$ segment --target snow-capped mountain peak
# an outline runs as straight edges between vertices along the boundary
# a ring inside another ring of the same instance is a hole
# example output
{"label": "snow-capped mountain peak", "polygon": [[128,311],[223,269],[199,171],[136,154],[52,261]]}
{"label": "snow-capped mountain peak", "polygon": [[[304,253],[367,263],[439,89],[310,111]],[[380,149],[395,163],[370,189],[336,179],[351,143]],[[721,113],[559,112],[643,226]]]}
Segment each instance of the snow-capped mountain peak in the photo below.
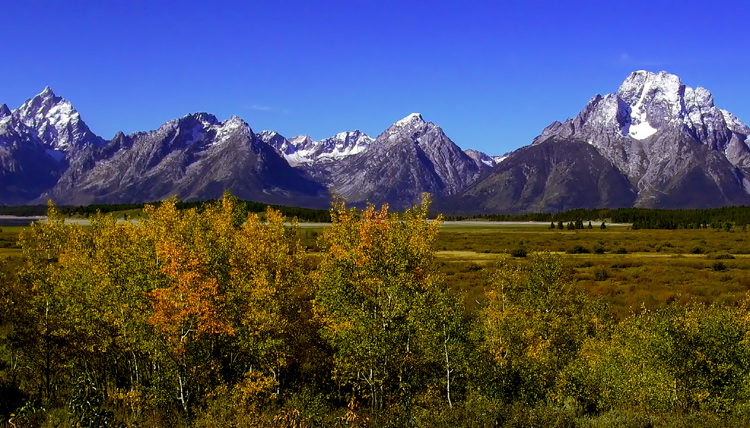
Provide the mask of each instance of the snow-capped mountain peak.
{"label": "snow-capped mountain peak", "polygon": [[11,111],[10,110],[6,104],[2,104],[1,106],[0,104],[0,119],[7,117],[11,115]]}
{"label": "snow-capped mountain peak", "polygon": [[477,163],[481,163],[487,166],[491,167],[495,166],[495,162],[493,158],[485,153],[477,150],[472,149],[468,149],[463,151]]}
{"label": "snow-capped mountain peak", "polygon": [[73,149],[74,145],[79,143],[84,144],[89,143],[102,144],[103,140],[93,134],[81,119],[79,114],[69,101],[55,95],[48,85],[41,93],[28,100],[19,108],[13,112],[25,125],[36,130],[41,140],[49,149],[64,152],[68,152]]}
{"label": "snow-capped mountain peak", "polygon": [[303,150],[308,149],[314,145],[314,140],[308,135],[299,135],[289,139],[289,141],[294,147],[295,145],[296,150]]}
{"label": "snow-capped mountain peak", "polygon": [[[438,131],[442,132],[439,128],[431,122],[425,121],[420,113],[412,113],[390,126],[378,139],[384,142],[391,143],[398,141],[402,138],[407,137],[416,140],[423,134],[434,128]],[[384,136],[387,138],[380,138]]]}
{"label": "snow-capped mountain peak", "polygon": [[39,95],[46,98],[55,98],[56,96],[52,90],[50,86],[46,86],[42,92]]}
{"label": "snow-capped mountain peak", "polygon": [[332,137],[315,142],[309,135],[301,135],[289,139],[285,139],[275,132],[265,131],[258,135],[260,139],[270,145],[287,160],[290,165],[295,166],[321,162],[325,163],[345,158],[365,151],[374,140],[359,130],[345,132],[341,132]]}
{"label": "snow-capped mountain peak", "polygon": [[[729,113],[716,107],[711,92],[702,87],[691,88],[683,83],[678,76],[663,71],[656,73],[640,70],[629,75],[615,93],[594,97],[574,119],[567,119],[564,123],[553,122],[534,141],[533,145],[541,145],[548,141],[574,141],[592,146],[609,162],[627,177],[637,196],[637,206],[667,206],[671,203],[666,195],[673,193],[687,195],[687,190],[674,191],[685,183],[686,188],[720,189],[721,198],[744,204],[744,196],[727,196],[724,192],[733,186],[727,183],[743,183],[750,174],[750,147],[748,143],[749,127]],[[742,195],[750,195],[750,190],[742,189]]]}
{"label": "snow-capped mountain peak", "polygon": [[622,133],[634,139],[641,140],[656,134],[664,125],[671,128],[684,126],[700,140],[713,145],[722,146],[730,136],[726,131],[728,123],[724,114],[715,106],[712,94],[703,87],[692,88],[684,85],[678,76],[663,71],[656,73],[641,70],[633,73],[623,82],[616,95],[624,104],[630,115],[620,113],[624,120],[622,124]]}
{"label": "snow-capped mountain peak", "polygon": [[424,124],[425,122],[421,114],[419,113],[412,113],[400,120],[395,123],[394,126],[403,127],[412,125],[417,124]]}
{"label": "snow-capped mountain peak", "polygon": [[211,146],[221,145],[234,135],[239,134],[245,134],[249,135],[252,131],[249,125],[243,120],[237,116],[233,115],[227,120],[218,124],[213,125],[212,128],[216,129],[217,133]]}
{"label": "snow-capped mountain peak", "polygon": [[726,110],[720,109],[721,112],[727,125],[730,130],[737,133],[746,135],[750,135],[750,127],[743,122],[731,113]]}
{"label": "snow-capped mountain peak", "polygon": [[585,141],[603,141],[601,137],[605,134],[612,139],[642,140],[657,138],[663,133],[670,134],[683,129],[696,140],[713,147],[724,148],[731,138],[732,128],[745,129],[744,124],[735,118],[730,118],[714,105],[713,97],[707,89],[700,87],[692,88],[684,85],[678,76],[663,71],[656,73],[641,70],[632,73],[620,86],[617,92],[603,96],[598,95],[594,97],[575,119],[569,119],[564,123],[554,122],[534,140],[534,144],[540,143],[553,135],[564,137],[579,137]]}

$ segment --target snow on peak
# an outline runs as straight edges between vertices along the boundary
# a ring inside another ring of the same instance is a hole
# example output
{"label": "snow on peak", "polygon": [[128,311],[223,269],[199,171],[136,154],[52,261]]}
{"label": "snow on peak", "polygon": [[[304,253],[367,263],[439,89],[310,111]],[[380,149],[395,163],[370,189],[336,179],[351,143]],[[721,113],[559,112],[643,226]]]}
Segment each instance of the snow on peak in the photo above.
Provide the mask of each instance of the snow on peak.
{"label": "snow on peak", "polygon": [[638,100],[633,106],[631,103],[630,118],[623,132],[635,139],[642,140],[649,137],[658,131],[647,122],[647,114],[644,108],[644,102],[650,91],[653,84],[659,85],[661,83],[654,80],[660,80],[651,73],[637,72],[632,75],[630,79],[636,76],[645,78],[641,83],[634,95],[640,92]]}
{"label": "snow on peak", "polygon": [[490,156],[483,152],[477,150],[471,149],[468,149],[463,152],[475,161],[475,162],[484,164],[490,167],[495,166],[495,160]]}
{"label": "snow on peak", "polygon": [[425,123],[424,119],[420,113],[411,113],[411,114],[400,120],[393,125],[401,127],[406,126],[407,126],[414,123]]}
{"label": "snow on peak", "polygon": [[731,113],[726,110],[720,109],[720,110],[727,125],[730,130],[744,135],[750,135],[750,128],[743,122]]}
{"label": "snow on peak", "polygon": [[224,126],[228,126],[236,129],[247,124],[241,118],[235,115],[232,115],[228,120],[224,122]]}
{"label": "snow on peak", "polygon": [[0,104],[0,119],[11,115],[11,111],[10,110],[6,104],[2,104],[1,106]]}
{"label": "snow on peak", "polygon": [[205,128],[205,130],[212,129],[216,130],[216,134],[212,142],[207,146],[210,147],[219,146],[225,143],[233,136],[237,134],[243,135],[251,132],[249,125],[237,116],[232,115],[227,121],[211,124]]}
{"label": "snow on peak", "polygon": [[728,127],[731,129],[730,120],[715,106],[712,94],[706,89],[702,87],[691,88],[683,84],[678,76],[663,71],[656,73],[641,70],[633,73],[625,80],[618,90],[617,97],[631,108],[629,130],[623,125],[623,133],[637,139],[642,139],[652,135],[660,128],[668,123],[674,126],[685,126],[701,139],[707,142],[726,132]]}
{"label": "snow on peak", "polygon": [[18,109],[13,112],[25,125],[36,130],[41,140],[49,147],[55,150],[69,151],[77,142],[84,140],[91,142],[100,140],[94,136],[82,121],[79,114],[69,101],[55,95],[50,88],[46,87],[43,92],[28,100]]}
{"label": "snow on peak", "polygon": [[291,166],[321,162],[330,162],[360,153],[366,150],[374,140],[362,132],[356,131],[343,132],[319,141],[314,141],[309,135],[301,135],[285,140],[274,141],[273,137],[270,132],[263,135],[261,139],[274,147],[278,153],[282,155]]}
{"label": "snow on peak", "polygon": [[496,165],[499,164],[505,160],[509,157],[509,154],[506,153],[506,154],[498,156],[493,156],[492,158]]}
{"label": "snow on peak", "polygon": [[310,148],[314,143],[313,139],[308,135],[302,135],[293,137],[288,140],[291,144],[295,146],[298,150],[302,150]]}
{"label": "snow on peak", "polygon": [[51,86],[46,86],[43,91],[38,95],[45,98],[55,98],[56,96],[50,87]]}
{"label": "snow on peak", "polygon": [[206,128],[212,126],[216,125],[220,123],[218,119],[213,115],[209,113],[203,112],[199,112],[197,113],[189,114],[183,117],[183,119],[193,119],[197,121]]}

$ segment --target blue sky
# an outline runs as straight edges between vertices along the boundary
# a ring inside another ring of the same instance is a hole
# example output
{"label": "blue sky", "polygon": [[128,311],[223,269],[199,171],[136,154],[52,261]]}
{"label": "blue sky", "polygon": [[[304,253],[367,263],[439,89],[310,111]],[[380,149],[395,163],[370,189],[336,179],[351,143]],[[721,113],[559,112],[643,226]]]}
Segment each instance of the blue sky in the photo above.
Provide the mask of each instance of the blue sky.
{"label": "blue sky", "polygon": [[256,131],[270,128],[288,137],[305,133],[318,140],[342,131],[360,129],[373,137],[410,112],[420,112],[426,120],[439,124],[457,145],[499,155],[527,144],[549,123],[576,115],[593,95],[613,92],[633,70],[667,71],[679,75],[687,86],[702,86],[713,92],[715,103],[750,123],[750,56],[748,52],[750,7],[741,2],[567,1],[349,1],[105,1],[2,1],[3,35],[0,100],[14,109],[48,85],[59,95],[71,101],[94,132],[109,139],[118,131],[133,132],[158,128],[163,122],[192,112],[207,111],[224,120],[237,114]]}

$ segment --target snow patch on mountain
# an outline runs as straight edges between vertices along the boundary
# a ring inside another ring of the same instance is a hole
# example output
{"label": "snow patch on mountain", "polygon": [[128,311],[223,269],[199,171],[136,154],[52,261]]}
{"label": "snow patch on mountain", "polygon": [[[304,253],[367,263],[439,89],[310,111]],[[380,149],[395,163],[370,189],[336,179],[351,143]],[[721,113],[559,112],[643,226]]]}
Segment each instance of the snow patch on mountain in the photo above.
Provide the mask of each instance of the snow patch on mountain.
{"label": "snow patch on mountain", "polygon": [[217,131],[216,136],[213,141],[209,146],[220,146],[233,136],[239,133],[244,133],[250,130],[249,125],[237,116],[231,116],[229,119],[217,125],[211,126]]}
{"label": "snow patch on mountain", "polygon": [[[650,74],[645,74],[645,80],[641,84],[640,88],[634,87],[635,83],[638,79],[629,79],[620,87],[620,92],[636,94],[640,91],[640,95],[637,102],[630,109],[630,120],[625,123],[622,128],[623,134],[638,140],[642,140],[655,134],[658,130],[650,125],[647,120],[647,114],[644,110],[644,101],[648,95],[655,96],[649,93],[654,80]],[[674,90],[674,84],[669,80],[664,86],[669,91]],[[637,72],[636,77],[644,77],[643,72]]]}
{"label": "snow patch on mountain", "polygon": [[357,131],[341,132],[332,137],[315,142],[308,134],[285,139],[276,133],[265,131],[259,134],[260,139],[273,147],[278,153],[284,157],[291,166],[297,166],[305,164],[324,163],[340,160],[364,152],[374,140],[362,132]]}
{"label": "snow patch on mountain", "polygon": [[628,135],[632,138],[639,140],[645,139],[655,134],[658,130],[655,128],[653,128],[648,122],[644,121],[640,123],[635,125],[630,125],[628,131]]}
{"label": "snow patch on mountain", "polygon": [[69,101],[55,95],[48,85],[41,93],[28,100],[20,107],[11,113],[21,120],[28,127],[36,130],[40,140],[50,149],[68,152],[78,145],[90,143],[101,145],[105,142],[92,133],[81,119],[79,114]]}
{"label": "snow patch on mountain", "polygon": [[729,129],[734,132],[745,135],[750,135],[750,128],[743,122],[727,110],[719,109]]}
{"label": "snow patch on mountain", "polygon": [[509,156],[508,154],[504,154],[506,155],[494,156],[493,157],[493,161],[494,161],[496,165],[501,163],[506,160]]}
{"label": "snow patch on mountain", "polygon": [[403,126],[408,126],[415,123],[424,123],[425,121],[420,113],[413,113],[400,120],[395,122],[394,126],[405,127]]}
{"label": "snow patch on mountain", "polygon": [[476,150],[468,149],[463,151],[477,163],[481,163],[487,166],[492,167],[496,165],[496,162],[493,157],[490,156],[483,152]]}

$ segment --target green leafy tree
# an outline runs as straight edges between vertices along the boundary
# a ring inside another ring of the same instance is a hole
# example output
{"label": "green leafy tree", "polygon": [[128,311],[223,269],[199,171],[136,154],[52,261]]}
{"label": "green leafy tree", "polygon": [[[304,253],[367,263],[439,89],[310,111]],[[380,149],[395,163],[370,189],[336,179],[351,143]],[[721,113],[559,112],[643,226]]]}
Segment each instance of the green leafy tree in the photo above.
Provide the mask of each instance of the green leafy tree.
{"label": "green leafy tree", "polygon": [[[439,299],[433,300],[442,286],[442,279],[433,266],[433,247],[441,220],[427,221],[428,199],[426,195],[421,205],[407,211],[401,216],[389,213],[387,205],[378,210],[371,206],[362,212],[355,209],[347,209],[343,203],[337,203],[331,211],[332,227],[322,235],[321,246],[326,251],[317,272],[317,290],[315,306],[319,319],[323,326],[323,336],[334,349],[334,377],[343,386],[351,388],[354,393],[370,401],[372,408],[381,410],[387,404],[409,403],[414,392],[416,377],[423,362],[420,348],[423,312],[436,313],[430,306],[443,304]],[[446,329],[443,338],[452,347],[451,326],[438,320],[438,324]],[[449,355],[446,379],[450,380],[452,369]]]}
{"label": "green leafy tree", "polygon": [[501,260],[490,274],[486,306],[482,311],[485,351],[489,357],[490,372],[483,387],[504,399],[521,401],[532,405],[557,398],[552,394],[560,371],[577,356],[578,350],[586,338],[596,334],[606,325],[602,318],[602,311],[578,293],[573,292],[566,269],[559,256],[540,254],[535,256],[528,268],[523,269],[507,260]]}

